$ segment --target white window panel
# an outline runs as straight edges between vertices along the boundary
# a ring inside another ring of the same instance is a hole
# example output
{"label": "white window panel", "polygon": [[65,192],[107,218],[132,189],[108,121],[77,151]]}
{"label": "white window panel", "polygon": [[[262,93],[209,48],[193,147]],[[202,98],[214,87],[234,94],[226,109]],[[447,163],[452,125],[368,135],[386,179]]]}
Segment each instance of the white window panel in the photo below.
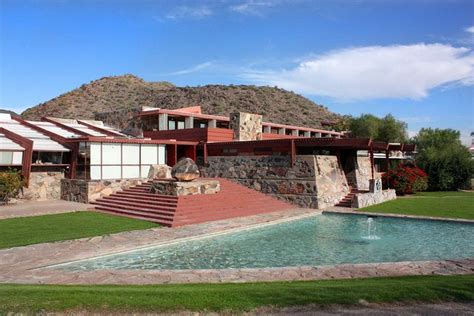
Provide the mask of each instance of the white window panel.
{"label": "white window panel", "polygon": [[140,171],[139,166],[123,166],[122,172],[123,172],[122,176],[125,180],[125,178],[131,179],[140,178]]}
{"label": "white window panel", "polygon": [[13,155],[13,164],[17,164],[21,165],[22,164],[23,152],[14,152]]}
{"label": "white window panel", "polygon": [[102,179],[120,179],[121,177],[121,166],[104,166],[106,165],[102,166]]}
{"label": "white window panel", "polygon": [[158,164],[165,164],[165,145],[158,145]]}
{"label": "white window panel", "polygon": [[136,165],[140,164],[140,145],[138,144],[123,144],[122,150],[122,154],[123,164],[136,164]]}
{"label": "white window panel", "polygon": [[99,143],[90,143],[90,164],[95,165],[97,165],[101,164],[101,144]]}
{"label": "white window panel", "polygon": [[9,151],[0,151],[0,164],[7,165],[11,165],[12,163],[13,156],[13,152]]}
{"label": "white window panel", "polygon": [[101,167],[99,166],[90,166],[90,176],[91,180],[97,180],[101,179]]}
{"label": "white window panel", "polygon": [[142,143],[141,150],[141,164],[157,164],[158,162],[158,155],[157,146],[155,145],[143,145]]}
{"label": "white window panel", "polygon": [[150,169],[150,165],[142,165],[141,168],[141,178],[147,178],[148,176],[149,171]]}
{"label": "white window panel", "polygon": [[121,163],[121,144],[119,143],[103,143],[102,146],[102,164],[105,165],[120,165]]}

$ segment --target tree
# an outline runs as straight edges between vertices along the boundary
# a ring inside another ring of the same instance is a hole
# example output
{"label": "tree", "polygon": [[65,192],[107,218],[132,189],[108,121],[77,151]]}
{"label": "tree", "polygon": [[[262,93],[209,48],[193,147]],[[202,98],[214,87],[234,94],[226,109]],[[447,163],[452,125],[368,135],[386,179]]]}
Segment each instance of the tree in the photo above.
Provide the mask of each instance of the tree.
{"label": "tree", "polygon": [[405,122],[397,120],[390,114],[389,114],[382,118],[380,118],[370,114],[363,114],[359,117],[351,118],[349,124],[349,128],[353,137],[362,138],[371,138],[375,140],[389,142],[404,142],[407,138],[407,125]]}
{"label": "tree", "polygon": [[468,150],[461,142],[460,137],[460,132],[452,129],[439,129],[423,128],[414,139],[417,146],[417,165],[423,169],[428,175],[428,190],[456,190],[462,188],[467,187],[474,171],[474,163]]}
{"label": "tree", "polygon": [[397,120],[390,114],[389,114],[383,118],[380,123],[377,138],[377,140],[388,142],[405,142],[407,139],[407,125],[405,122]]}

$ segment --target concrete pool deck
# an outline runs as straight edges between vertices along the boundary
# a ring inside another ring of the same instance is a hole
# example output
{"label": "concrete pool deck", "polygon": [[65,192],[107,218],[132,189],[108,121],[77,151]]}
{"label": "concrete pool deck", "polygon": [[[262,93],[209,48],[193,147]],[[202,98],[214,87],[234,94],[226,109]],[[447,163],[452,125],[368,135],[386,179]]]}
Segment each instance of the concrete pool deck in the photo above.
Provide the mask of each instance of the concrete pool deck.
{"label": "concrete pool deck", "polygon": [[92,205],[86,204],[73,202],[61,200],[50,200],[46,201],[31,201],[19,202],[15,204],[4,205],[0,206],[0,219],[8,219],[12,218],[25,217],[47,215],[58,214],[81,211],[85,211]]}
{"label": "concrete pool deck", "polygon": [[91,258],[169,243],[202,237],[210,234],[215,235],[291,220],[317,215],[322,211],[307,209],[293,209],[285,211],[186,226],[175,228],[159,228],[119,233],[110,235],[59,242],[39,244],[0,250],[0,283],[55,284],[154,284],[177,283],[205,283],[306,280],[414,275],[425,275],[474,274],[474,259],[412,262],[360,264],[345,264],[330,266],[305,266],[297,267],[207,270],[104,270],[75,272],[62,270],[51,266],[63,263]]}

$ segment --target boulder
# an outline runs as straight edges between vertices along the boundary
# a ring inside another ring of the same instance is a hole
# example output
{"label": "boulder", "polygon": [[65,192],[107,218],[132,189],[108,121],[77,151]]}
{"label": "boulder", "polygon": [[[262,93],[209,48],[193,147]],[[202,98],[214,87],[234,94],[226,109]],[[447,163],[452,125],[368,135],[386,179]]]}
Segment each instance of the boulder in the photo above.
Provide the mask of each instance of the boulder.
{"label": "boulder", "polygon": [[154,178],[163,179],[171,179],[171,167],[165,164],[161,164],[159,165],[152,165],[149,170],[148,177],[150,179],[156,179]]}
{"label": "boulder", "polygon": [[195,179],[199,178],[200,173],[199,172],[198,166],[196,164],[192,159],[188,158],[185,158],[181,160],[171,169],[171,176],[174,178],[179,181],[191,181]]}

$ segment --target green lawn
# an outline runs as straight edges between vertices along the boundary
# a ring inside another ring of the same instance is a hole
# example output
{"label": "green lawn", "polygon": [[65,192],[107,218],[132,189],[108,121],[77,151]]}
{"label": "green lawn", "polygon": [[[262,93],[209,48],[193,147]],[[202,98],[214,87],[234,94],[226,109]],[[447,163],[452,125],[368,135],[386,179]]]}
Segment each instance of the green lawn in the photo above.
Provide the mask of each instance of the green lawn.
{"label": "green lawn", "polygon": [[387,213],[413,215],[439,217],[456,218],[469,219],[474,220],[474,193],[468,192],[423,192],[407,197],[401,197],[395,200],[372,206],[360,209],[360,211],[364,211],[382,213]]}
{"label": "green lawn", "polygon": [[0,220],[0,230],[1,234],[0,243],[0,248],[6,248],[26,245],[40,243],[75,239],[79,238],[96,236],[126,231],[144,229],[158,227],[159,225],[144,221],[92,212],[87,211],[70,213],[18,218]]}
{"label": "green lawn", "polygon": [[285,307],[312,304],[324,305],[337,304],[356,304],[362,299],[372,303],[393,302],[431,302],[454,301],[474,301],[474,274],[465,276],[424,276],[341,280],[230,284],[154,285],[135,286],[113,285],[107,286],[9,285],[0,285],[0,314],[8,312],[27,312],[31,313],[80,310],[94,312],[158,312],[185,310],[196,311],[228,311],[233,312],[246,311],[265,306]]}

